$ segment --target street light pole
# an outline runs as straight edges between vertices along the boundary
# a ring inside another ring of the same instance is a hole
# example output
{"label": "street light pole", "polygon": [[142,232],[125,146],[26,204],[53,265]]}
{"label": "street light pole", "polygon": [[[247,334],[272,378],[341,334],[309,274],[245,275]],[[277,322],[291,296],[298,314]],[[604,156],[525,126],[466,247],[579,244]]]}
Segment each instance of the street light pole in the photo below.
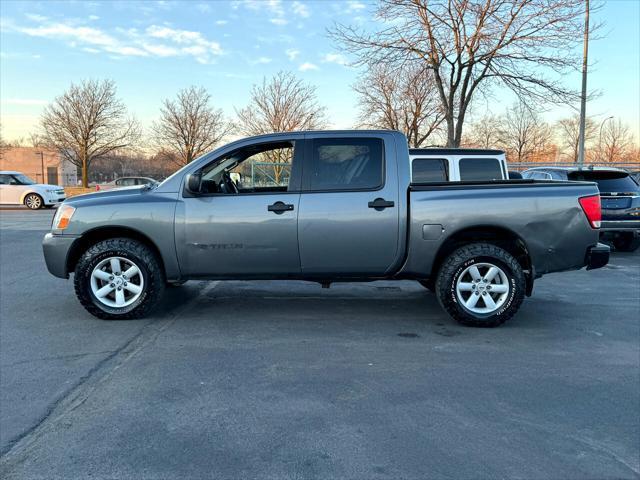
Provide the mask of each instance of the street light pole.
{"label": "street light pole", "polygon": [[586,104],[587,88],[588,53],[589,27],[589,20],[590,0],[586,0],[585,20],[583,54],[582,77],[581,105],[580,114],[579,137],[578,165],[581,169],[584,163],[585,143]]}

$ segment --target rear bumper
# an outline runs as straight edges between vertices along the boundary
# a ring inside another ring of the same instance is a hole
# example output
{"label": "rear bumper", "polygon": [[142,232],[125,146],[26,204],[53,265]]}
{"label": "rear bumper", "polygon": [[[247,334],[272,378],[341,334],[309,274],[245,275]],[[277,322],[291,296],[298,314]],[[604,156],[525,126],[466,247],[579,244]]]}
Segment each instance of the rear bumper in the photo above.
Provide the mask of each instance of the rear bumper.
{"label": "rear bumper", "polygon": [[585,263],[588,270],[600,268],[604,266],[608,263],[610,254],[610,247],[602,243],[598,243],[597,245],[589,247],[586,254]]}
{"label": "rear bumper", "polygon": [[603,220],[601,223],[601,227],[600,229],[601,233],[614,232],[622,231],[627,232],[640,232],[640,220],[622,220],[618,221],[612,220]]}
{"label": "rear bumper", "polygon": [[48,271],[53,275],[60,278],[69,278],[69,273],[67,270],[67,260],[69,252],[73,243],[78,237],[65,235],[56,235],[49,233],[45,235],[42,245],[45,261]]}

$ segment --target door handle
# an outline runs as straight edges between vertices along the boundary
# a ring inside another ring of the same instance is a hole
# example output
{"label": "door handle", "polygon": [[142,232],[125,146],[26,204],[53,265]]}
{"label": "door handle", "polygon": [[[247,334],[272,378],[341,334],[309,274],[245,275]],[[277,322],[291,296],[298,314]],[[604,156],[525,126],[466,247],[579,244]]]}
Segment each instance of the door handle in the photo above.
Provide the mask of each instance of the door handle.
{"label": "door handle", "polygon": [[373,208],[378,211],[382,211],[386,208],[390,208],[395,206],[393,201],[387,201],[382,198],[378,198],[373,201],[368,202],[368,206],[369,208]]}
{"label": "door handle", "polygon": [[286,211],[293,211],[294,209],[294,205],[292,204],[286,204],[280,201],[278,201],[273,204],[268,206],[268,211],[273,212],[279,215]]}

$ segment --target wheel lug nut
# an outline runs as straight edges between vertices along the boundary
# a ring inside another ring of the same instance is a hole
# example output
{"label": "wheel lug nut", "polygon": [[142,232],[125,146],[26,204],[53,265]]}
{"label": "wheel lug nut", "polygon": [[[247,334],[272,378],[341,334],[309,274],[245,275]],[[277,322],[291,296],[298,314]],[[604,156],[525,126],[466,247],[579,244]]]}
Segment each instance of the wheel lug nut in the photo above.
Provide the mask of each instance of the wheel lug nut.
{"label": "wheel lug nut", "polygon": [[122,285],[127,286],[127,282],[123,282],[125,283]]}
{"label": "wheel lug nut", "polygon": [[486,295],[487,293],[488,292],[484,291],[483,290],[482,295]]}
{"label": "wheel lug nut", "polygon": [[110,287],[114,288],[112,287],[115,287],[115,283],[111,283],[110,286]]}
{"label": "wheel lug nut", "polygon": [[122,287],[117,287],[118,292],[119,291],[122,290]]}
{"label": "wheel lug nut", "polygon": [[479,295],[479,292],[477,291],[476,290],[475,295]]}
{"label": "wheel lug nut", "polygon": [[109,280],[113,280],[114,278],[114,276],[110,276],[109,279]]}

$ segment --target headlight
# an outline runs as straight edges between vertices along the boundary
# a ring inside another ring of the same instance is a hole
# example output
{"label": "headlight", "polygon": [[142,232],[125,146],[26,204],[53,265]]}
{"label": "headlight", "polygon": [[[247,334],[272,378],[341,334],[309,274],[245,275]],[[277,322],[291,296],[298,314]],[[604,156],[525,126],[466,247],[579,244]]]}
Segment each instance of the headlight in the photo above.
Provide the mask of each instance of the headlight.
{"label": "headlight", "polygon": [[62,204],[58,209],[54,217],[52,225],[52,229],[62,230],[66,229],[76,209],[69,205]]}
{"label": "headlight", "polygon": [[55,193],[60,189],[47,189],[46,192],[49,193]]}

